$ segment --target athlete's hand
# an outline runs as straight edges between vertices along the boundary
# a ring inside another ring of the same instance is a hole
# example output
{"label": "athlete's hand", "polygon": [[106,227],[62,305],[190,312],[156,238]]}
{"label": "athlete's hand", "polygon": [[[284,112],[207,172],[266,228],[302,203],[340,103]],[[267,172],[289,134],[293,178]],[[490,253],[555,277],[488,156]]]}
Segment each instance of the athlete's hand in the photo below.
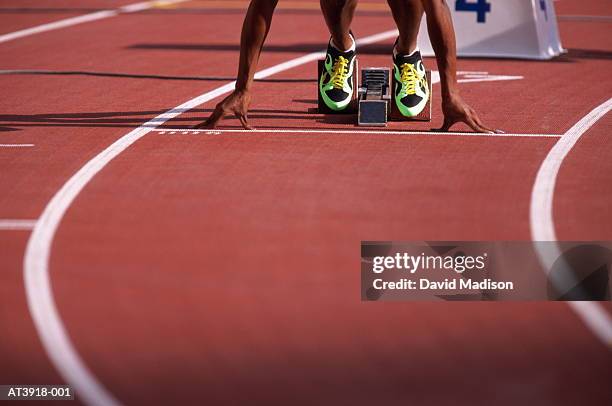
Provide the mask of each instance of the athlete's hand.
{"label": "athlete's hand", "polygon": [[215,128],[220,120],[226,115],[233,114],[238,118],[245,129],[251,130],[255,129],[248,125],[247,111],[251,101],[251,93],[247,90],[234,90],[233,92],[220,102],[216,106],[210,117],[204,122],[196,126],[195,128],[207,128],[211,129]]}
{"label": "athlete's hand", "polygon": [[503,133],[503,131],[490,128],[483,124],[475,110],[466,103],[459,94],[456,94],[442,99],[442,108],[444,116],[444,122],[439,131],[447,132],[455,124],[459,122],[465,123],[473,129],[474,131],[482,133]]}

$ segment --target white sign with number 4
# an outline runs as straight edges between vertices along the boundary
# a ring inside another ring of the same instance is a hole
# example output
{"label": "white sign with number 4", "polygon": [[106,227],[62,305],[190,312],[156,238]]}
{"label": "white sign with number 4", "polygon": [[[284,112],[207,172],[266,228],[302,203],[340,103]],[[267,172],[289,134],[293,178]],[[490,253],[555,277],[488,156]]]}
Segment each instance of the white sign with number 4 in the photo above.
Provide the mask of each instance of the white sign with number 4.
{"label": "white sign with number 4", "polygon": [[[553,0],[447,0],[448,5],[451,11],[457,39],[457,52],[459,56],[540,59],[550,59],[564,52],[559,36]],[[427,33],[426,22],[423,18],[419,38],[419,46],[423,55],[432,56],[433,52]]]}

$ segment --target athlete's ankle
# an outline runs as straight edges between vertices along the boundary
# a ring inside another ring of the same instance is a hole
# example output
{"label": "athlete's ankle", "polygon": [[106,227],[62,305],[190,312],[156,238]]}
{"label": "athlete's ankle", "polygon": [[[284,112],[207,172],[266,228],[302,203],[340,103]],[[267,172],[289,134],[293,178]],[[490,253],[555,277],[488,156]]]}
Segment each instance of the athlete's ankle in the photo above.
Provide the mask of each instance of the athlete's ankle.
{"label": "athlete's ankle", "polygon": [[350,33],[348,33],[342,37],[338,39],[332,37],[331,44],[333,47],[342,52],[355,51],[356,45],[354,39]]}
{"label": "athlete's ankle", "polygon": [[409,43],[403,43],[400,38],[398,41],[397,40],[393,49],[393,55],[394,57],[398,55],[407,56],[412,56],[415,52],[419,50],[419,49],[416,43],[411,44]]}

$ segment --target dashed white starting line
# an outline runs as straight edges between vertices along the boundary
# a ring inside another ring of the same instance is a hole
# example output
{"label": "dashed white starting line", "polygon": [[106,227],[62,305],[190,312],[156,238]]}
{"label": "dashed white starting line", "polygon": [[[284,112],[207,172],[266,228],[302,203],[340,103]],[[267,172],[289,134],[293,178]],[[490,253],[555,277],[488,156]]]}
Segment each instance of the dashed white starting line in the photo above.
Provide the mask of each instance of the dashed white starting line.
{"label": "dashed white starting line", "polygon": [[174,129],[171,128],[167,129],[154,129],[151,131],[160,135],[219,135],[229,133],[256,134],[317,134],[368,135],[399,135],[404,136],[427,135],[465,136],[506,137],[542,137],[557,138],[562,136],[558,134],[539,134],[517,133],[486,133],[464,132],[417,131],[413,131],[407,130],[403,131],[397,130],[361,130],[357,129],[353,130],[315,129],[294,129],[284,128],[262,129],[246,130],[248,129],[215,129],[211,130],[203,129]]}

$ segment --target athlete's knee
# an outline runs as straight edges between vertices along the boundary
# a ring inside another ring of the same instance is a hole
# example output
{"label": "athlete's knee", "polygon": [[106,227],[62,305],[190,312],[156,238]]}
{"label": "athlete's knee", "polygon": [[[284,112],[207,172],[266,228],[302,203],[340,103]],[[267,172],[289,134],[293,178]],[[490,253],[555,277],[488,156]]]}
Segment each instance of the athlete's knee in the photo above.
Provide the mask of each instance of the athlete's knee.
{"label": "athlete's knee", "polygon": [[448,7],[447,2],[446,0],[419,0],[423,5],[424,8],[427,9],[438,6]]}
{"label": "athlete's knee", "polygon": [[263,10],[273,12],[277,5],[278,1],[279,0],[252,0],[251,3],[251,7],[254,7],[259,10]]}
{"label": "athlete's knee", "polygon": [[419,4],[427,0],[387,0],[387,3],[391,5],[409,5]]}
{"label": "athlete's knee", "polygon": [[328,8],[343,9],[343,8],[356,5],[358,0],[320,0],[321,7],[324,8]]}

